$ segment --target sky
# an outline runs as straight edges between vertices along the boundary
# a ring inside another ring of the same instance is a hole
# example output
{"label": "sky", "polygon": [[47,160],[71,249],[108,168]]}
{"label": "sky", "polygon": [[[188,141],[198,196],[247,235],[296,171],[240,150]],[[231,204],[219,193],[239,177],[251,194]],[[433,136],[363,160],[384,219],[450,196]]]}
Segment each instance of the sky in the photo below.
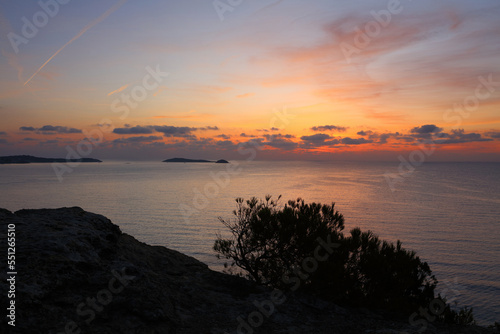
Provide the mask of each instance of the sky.
{"label": "sky", "polygon": [[413,1],[267,0],[188,0],[182,1],[72,0],[0,1],[0,156],[26,154],[45,157],[98,158],[104,160],[162,160],[174,157],[239,160],[351,160],[500,161],[500,3],[496,0]]}

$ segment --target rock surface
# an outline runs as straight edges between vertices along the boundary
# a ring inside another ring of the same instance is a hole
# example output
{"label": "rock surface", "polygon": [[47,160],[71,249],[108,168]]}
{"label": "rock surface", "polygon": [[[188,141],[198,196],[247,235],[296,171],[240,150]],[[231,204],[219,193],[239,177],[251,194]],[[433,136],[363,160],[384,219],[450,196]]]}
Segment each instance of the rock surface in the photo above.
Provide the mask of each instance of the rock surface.
{"label": "rock surface", "polygon": [[[282,295],[254,284],[244,279],[212,271],[204,264],[195,259],[164,247],[147,245],[124,233],[106,217],[87,212],[78,207],[57,209],[21,210],[13,213],[0,208],[0,217],[2,249],[6,250],[7,224],[15,224],[16,236],[16,328],[7,324],[8,318],[2,316],[0,333],[174,333],[178,334],[189,333],[357,333],[417,333],[420,327],[411,327],[406,319],[397,319],[381,312],[343,308],[329,302],[302,295]],[[499,333],[491,330],[478,327],[458,328],[441,327],[430,323],[424,333]],[[5,313],[8,286],[5,278],[0,281],[2,308]]]}

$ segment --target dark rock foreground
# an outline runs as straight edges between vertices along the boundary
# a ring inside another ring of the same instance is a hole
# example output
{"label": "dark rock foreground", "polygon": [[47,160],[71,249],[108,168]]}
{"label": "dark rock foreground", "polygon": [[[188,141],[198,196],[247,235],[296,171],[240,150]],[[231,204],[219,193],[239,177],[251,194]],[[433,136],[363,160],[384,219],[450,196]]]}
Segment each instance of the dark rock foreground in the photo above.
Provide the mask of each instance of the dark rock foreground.
{"label": "dark rock foreground", "polygon": [[[420,328],[410,327],[407,318],[395,318],[381,312],[343,308],[331,303],[301,295],[279,296],[244,279],[212,271],[204,264],[195,259],[164,247],[147,245],[120,231],[119,227],[103,216],[87,212],[77,207],[60,209],[22,210],[15,213],[0,209],[2,252],[6,255],[7,225],[15,223],[16,239],[16,327],[8,326],[6,315],[8,285],[5,277],[0,281],[2,313],[0,333],[149,333],[214,333],[406,333],[417,333]],[[496,333],[479,327],[459,328],[440,327],[430,323],[425,333]],[[271,302],[272,297],[281,304]]]}

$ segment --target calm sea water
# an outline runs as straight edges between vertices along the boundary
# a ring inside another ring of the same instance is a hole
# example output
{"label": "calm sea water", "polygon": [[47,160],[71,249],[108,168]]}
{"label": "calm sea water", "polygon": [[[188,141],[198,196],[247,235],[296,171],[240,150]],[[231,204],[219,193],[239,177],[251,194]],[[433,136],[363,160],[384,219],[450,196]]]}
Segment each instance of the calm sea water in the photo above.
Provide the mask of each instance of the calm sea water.
{"label": "calm sea water", "polygon": [[398,163],[298,162],[255,162],[238,162],[242,170],[226,179],[228,164],[171,164],[156,162],[109,162],[98,164],[82,164],[59,183],[50,164],[12,165],[0,165],[0,206],[13,211],[25,208],[53,208],[67,206],[80,206],[86,210],[107,216],[124,231],[149,244],[166,246],[197,258],[217,270],[221,269],[221,262],[216,259],[212,247],[217,232],[225,234],[224,226],[219,222],[218,217],[231,218],[236,197],[263,197],[267,194],[282,195],[284,200],[301,197],[308,201],[327,203],[333,202],[346,219],[346,231],[357,226],[365,230],[369,229],[384,239],[393,241],[401,239],[404,247],[415,250],[428,263],[440,282],[438,290],[460,306],[472,306],[479,324],[491,324],[500,319],[500,163],[426,163],[404,177],[393,192],[384,178],[386,172],[397,173]]}

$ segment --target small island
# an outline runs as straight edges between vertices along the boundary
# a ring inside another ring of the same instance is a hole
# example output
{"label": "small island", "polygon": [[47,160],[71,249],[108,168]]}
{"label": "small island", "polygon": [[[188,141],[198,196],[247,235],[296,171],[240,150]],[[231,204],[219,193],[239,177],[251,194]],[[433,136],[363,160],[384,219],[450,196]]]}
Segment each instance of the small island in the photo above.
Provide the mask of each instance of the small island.
{"label": "small island", "polygon": [[167,159],[162,162],[184,163],[230,163],[226,160],[222,159],[215,161],[205,160],[199,159],[195,159],[177,158],[170,158],[172,159]]}
{"label": "small island", "polygon": [[102,162],[101,160],[90,158],[71,159],[57,158],[47,158],[37,157],[29,155],[16,155],[12,156],[6,156],[0,157],[0,164],[18,164],[41,163],[55,163],[82,162],[88,163],[93,162]]}

